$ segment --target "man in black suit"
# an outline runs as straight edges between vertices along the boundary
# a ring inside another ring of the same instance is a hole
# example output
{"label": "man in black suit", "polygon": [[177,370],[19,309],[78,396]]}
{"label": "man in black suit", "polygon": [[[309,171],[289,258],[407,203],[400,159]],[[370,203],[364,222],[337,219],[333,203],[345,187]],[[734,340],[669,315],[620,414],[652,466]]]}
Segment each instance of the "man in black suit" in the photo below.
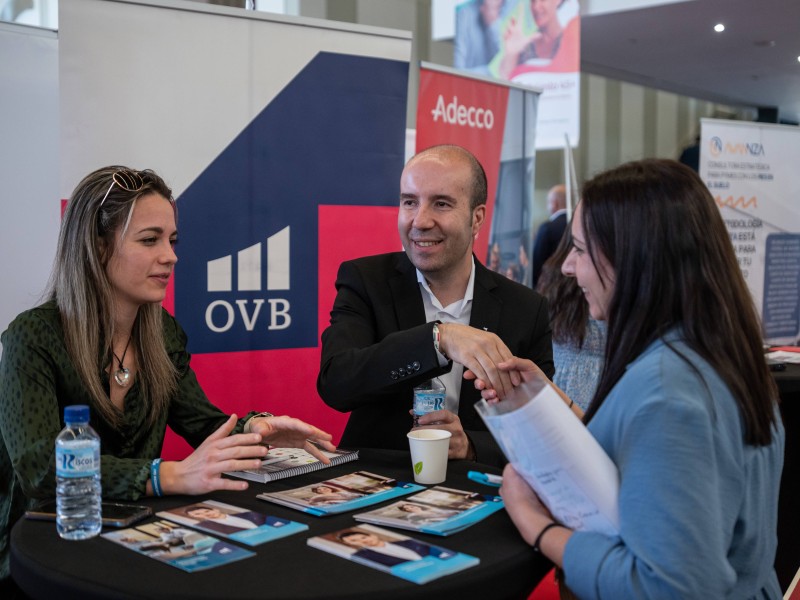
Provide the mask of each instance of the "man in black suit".
{"label": "man in black suit", "polygon": [[549,219],[540,226],[537,232],[533,249],[532,266],[533,286],[535,287],[544,263],[555,251],[563,235],[567,225],[566,210],[566,187],[560,184],[551,188],[548,193],[547,204],[550,215]]}
{"label": "man in black suit", "polygon": [[504,464],[504,457],[472,405],[481,398],[471,381],[461,381],[464,369],[498,384],[500,390],[510,391],[512,374],[501,372],[496,365],[512,356],[528,357],[550,378],[554,371],[547,301],[531,290],[483,267],[473,254],[474,241],[485,221],[487,186],[484,170],[472,154],[457,146],[435,146],[416,155],[407,164],[401,176],[398,229],[405,251],[362,258],[341,263],[336,282],[337,294],[331,314],[331,324],[322,334],[321,367],[317,384],[320,395],[329,406],[351,414],[340,443],[345,447],[408,448],[406,433],[414,426],[410,415],[414,386],[438,376],[447,388],[447,409],[420,416],[418,426],[445,429],[451,432],[449,458],[467,458],[486,463]]}

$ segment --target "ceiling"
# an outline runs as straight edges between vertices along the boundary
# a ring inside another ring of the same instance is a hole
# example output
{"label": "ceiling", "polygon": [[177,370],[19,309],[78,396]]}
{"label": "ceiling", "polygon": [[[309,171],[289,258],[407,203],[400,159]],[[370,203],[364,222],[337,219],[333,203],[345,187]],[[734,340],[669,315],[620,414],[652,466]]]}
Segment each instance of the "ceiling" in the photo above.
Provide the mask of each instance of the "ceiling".
{"label": "ceiling", "polygon": [[[600,14],[583,14],[581,23],[582,71],[701,99],[735,106],[777,108],[780,122],[800,123],[800,0],[687,0],[645,8]],[[717,22],[726,25],[723,33],[717,33],[712,29]]]}

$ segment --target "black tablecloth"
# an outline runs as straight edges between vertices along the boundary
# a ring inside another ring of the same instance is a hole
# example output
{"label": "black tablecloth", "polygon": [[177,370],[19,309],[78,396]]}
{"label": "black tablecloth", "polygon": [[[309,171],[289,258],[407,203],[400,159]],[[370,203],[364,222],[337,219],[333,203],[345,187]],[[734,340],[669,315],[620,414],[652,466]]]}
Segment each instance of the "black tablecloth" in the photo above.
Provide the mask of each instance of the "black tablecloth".
{"label": "black tablecloth", "polygon": [[[143,501],[157,511],[209,498],[309,524],[309,531],[251,548],[258,556],[205,571],[189,574],[101,538],[71,543],[58,538],[54,523],[19,520],[11,534],[11,574],[25,591],[34,598],[131,598],[208,599],[215,598],[304,599],[308,598],[384,600],[405,598],[445,600],[451,598],[525,598],[552,565],[524,543],[504,510],[462,532],[446,537],[404,532],[425,541],[479,557],[481,565],[420,586],[307,546],[305,539],[355,524],[351,513],[319,518],[256,499],[256,493],[294,488],[360,469],[406,481],[412,478],[409,454],[404,452],[362,449],[358,461],[267,484],[252,484],[247,492],[219,492],[198,497],[176,496]],[[497,490],[470,481],[465,475],[469,469],[499,474],[498,469],[466,461],[450,461],[445,486],[491,494]]]}
{"label": "black tablecloth", "polygon": [[800,504],[800,495],[796,475],[800,466],[800,364],[786,364],[786,370],[772,373],[779,387],[781,402],[780,408],[786,432],[786,440],[783,472],[780,490],[778,520],[778,549],[775,563],[777,574],[783,590],[787,589],[800,565],[800,513],[797,508]]}

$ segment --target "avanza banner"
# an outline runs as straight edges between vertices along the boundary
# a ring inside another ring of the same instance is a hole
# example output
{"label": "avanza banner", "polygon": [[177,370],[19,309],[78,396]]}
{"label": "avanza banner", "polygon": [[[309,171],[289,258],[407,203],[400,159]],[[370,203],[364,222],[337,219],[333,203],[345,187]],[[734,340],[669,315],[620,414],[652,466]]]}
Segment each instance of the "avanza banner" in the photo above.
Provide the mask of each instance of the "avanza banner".
{"label": "avanza banner", "polygon": [[719,206],[736,253],[738,261],[762,318],[765,341],[776,344],[796,343],[800,332],[800,208],[797,203],[800,192],[800,181],[797,177],[797,157],[800,153],[800,131],[797,127],[748,122],[701,119],[700,174]]}
{"label": "avanza banner", "polygon": [[486,172],[488,185],[487,222],[475,243],[475,252],[479,259],[490,268],[528,285],[532,282],[529,264],[533,205],[535,141],[535,129],[538,95],[535,91],[503,82],[470,76],[451,69],[424,64],[420,69],[419,94],[417,107],[416,142],[417,151],[439,144],[455,144],[469,149],[482,164]]}
{"label": "avanza banner", "polygon": [[410,38],[408,34],[194,3],[110,2],[99,0],[71,0],[60,4],[60,47],[62,191],[64,198],[84,174],[108,163],[155,169],[171,185],[177,201],[179,238],[173,295],[164,302],[188,333],[193,368],[210,399],[227,412],[243,414],[255,406],[299,417],[332,432],[336,442],[348,416],[324,406],[315,388],[320,359],[320,327],[328,322],[338,264],[348,258],[397,249],[397,191],[404,160],[406,107]]}

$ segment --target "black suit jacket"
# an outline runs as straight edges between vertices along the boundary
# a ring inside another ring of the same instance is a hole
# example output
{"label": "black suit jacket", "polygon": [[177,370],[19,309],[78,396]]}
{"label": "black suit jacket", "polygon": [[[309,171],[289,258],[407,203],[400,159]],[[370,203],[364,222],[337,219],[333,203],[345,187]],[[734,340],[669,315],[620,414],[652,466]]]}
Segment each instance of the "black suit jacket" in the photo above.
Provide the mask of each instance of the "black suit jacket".
{"label": "black suit jacket", "polygon": [[[317,384],[318,392],[326,404],[342,412],[351,411],[341,442],[342,447],[409,448],[406,434],[412,426],[411,410],[414,386],[449,370],[453,363],[440,368],[433,344],[432,323],[427,322],[415,268],[403,252],[361,258],[341,263],[336,282],[337,294],[331,314],[331,324],[322,334],[321,366]],[[477,260],[470,326],[496,333],[516,356],[532,359],[550,378],[554,372],[550,326],[546,300],[529,289],[485,268]],[[505,459],[474,408],[481,395],[470,382],[462,382],[458,415],[477,453],[477,459],[483,463],[503,464]]]}
{"label": "black suit jacket", "polygon": [[552,220],[548,220],[539,227],[534,244],[532,260],[532,276],[533,285],[535,286],[542,269],[544,263],[555,251],[564,233],[567,223],[566,213],[562,213]]}

